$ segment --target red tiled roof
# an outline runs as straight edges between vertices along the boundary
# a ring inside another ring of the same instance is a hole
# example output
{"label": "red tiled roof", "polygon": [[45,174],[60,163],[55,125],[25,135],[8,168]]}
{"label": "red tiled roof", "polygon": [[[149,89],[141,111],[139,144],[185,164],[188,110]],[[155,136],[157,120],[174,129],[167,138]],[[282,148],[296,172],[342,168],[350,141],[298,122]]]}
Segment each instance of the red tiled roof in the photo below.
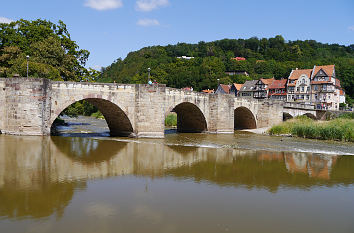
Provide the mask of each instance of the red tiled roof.
{"label": "red tiled roof", "polygon": [[209,94],[214,93],[214,92],[213,88],[212,90],[208,89],[206,90],[202,90],[203,93],[208,93]]}
{"label": "red tiled roof", "polygon": [[287,79],[282,79],[280,80],[275,80],[269,85],[269,89],[273,89],[286,88]]}
{"label": "red tiled roof", "polygon": [[231,85],[230,87],[230,85],[220,84],[220,86],[224,91],[224,92],[229,94],[230,92]]}
{"label": "red tiled roof", "polygon": [[238,90],[238,91],[242,88],[243,84],[241,84],[233,83],[234,87],[235,85],[236,90]]}
{"label": "red tiled roof", "polygon": [[335,67],[335,65],[327,65],[323,66],[315,66],[313,72],[313,74],[311,75],[315,76],[321,69],[330,77],[332,77],[334,73]]}
{"label": "red tiled roof", "polygon": [[345,93],[343,89],[340,89],[340,95],[343,95],[341,96],[345,95]]}
{"label": "red tiled roof", "polygon": [[268,94],[272,96],[273,95],[279,96],[286,95],[288,94],[286,93],[275,93],[271,94]]}
{"label": "red tiled roof", "polygon": [[234,57],[236,58],[231,58],[231,60],[242,61],[246,60],[246,58],[242,57]]}
{"label": "red tiled roof", "polygon": [[275,79],[274,78],[268,79],[261,78],[261,81],[266,85],[270,85]]}
{"label": "red tiled roof", "polygon": [[289,79],[297,79],[295,80],[299,79],[300,76],[304,74],[307,75],[308,78],[312,77],[311,76],[312,69],[295,69],[297,70],[292,70],[292,72],[290,74]]}

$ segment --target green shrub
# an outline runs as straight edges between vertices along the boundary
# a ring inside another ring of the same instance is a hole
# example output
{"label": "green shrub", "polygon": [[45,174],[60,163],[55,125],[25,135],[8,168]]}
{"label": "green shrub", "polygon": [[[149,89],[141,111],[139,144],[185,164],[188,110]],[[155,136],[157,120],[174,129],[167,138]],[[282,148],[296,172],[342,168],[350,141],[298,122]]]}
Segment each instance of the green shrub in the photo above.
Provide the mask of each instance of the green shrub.
{"label": "green shrub", "polygon": [[173,113],[172,113],[168,115],[165,120],[165,126],[172,127],[178,126],[177,125],[177,114]]}
{"label": "green shrub", "polygon": [[103,115],[100,111],[98,111],[93,113],[92,112],[91,117],[94,117],[98,119],[105,119]]}

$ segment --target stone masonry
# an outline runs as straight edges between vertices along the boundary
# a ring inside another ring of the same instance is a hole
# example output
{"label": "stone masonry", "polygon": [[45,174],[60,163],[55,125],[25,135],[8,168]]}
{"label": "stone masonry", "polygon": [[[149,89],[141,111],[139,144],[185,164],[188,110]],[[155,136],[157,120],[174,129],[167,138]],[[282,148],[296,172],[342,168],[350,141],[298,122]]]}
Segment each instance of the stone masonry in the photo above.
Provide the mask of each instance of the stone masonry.
{"label": "stone masonry", "polygon": [[[242,121],[246,122],[247,128],[257,128],[270,126],[281,122],[283,118],[283,102],[237,98],[230,95],[214,94],[208,94],[171,88],[161,85],[131,84],[68,82],[56,82],[45,79],[25,78],[0,78],[0,129],[2,133],[21,135],[49,135],[51,126],[54,121],[65,108],[80,100],[86,100],[96,106],[104,114],[112,136],[155,137],[160,138],[164,137],[164,120],[168,113],[176,111],[178,118],[178,132],[187,132],[233,133],[235,124]],[[237,116],[234,120],[235,111]]]}

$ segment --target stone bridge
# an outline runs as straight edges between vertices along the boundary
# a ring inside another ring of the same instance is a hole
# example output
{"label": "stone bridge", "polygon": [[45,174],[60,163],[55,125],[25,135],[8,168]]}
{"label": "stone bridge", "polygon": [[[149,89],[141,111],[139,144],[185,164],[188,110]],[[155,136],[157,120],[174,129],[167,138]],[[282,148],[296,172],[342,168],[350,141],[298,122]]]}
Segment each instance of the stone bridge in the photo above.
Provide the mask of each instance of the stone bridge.
{"label": "stone bridge", "polygon": [[284,103],[267,100],[260,100],[237,98],[227,95],[208,94],[169,88],[163,85],[129,84],[72,82],[57,82],[45,79],[25,78],[0,78],[0,131],[5,134],[28,135],[49,135],[54,121],[65,108],[78,101],[85,100],[96,106],[104,115],[112,136],[155,137],[159,138],[164,137],[164,119],[171,111],[177,113],[177,132],[186,132],[233,133],[235,129],[268,127],[283,121]]}

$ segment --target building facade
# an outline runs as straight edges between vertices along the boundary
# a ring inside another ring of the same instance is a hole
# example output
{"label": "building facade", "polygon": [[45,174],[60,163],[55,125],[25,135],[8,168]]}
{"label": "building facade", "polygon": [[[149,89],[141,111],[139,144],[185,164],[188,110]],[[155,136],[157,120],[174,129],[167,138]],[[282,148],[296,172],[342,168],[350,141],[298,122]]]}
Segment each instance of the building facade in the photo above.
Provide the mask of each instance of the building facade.
{"label": "building facade", "polygon": [[335,65],[328,65],[324,66],[314,66],[313,69],[296,69],[291,72],[288,79],[287,86],[287,102],[301,102],[307,104],[314,104],[316,109],[335,110],[339,110],[339,103],[344,99],[340,97],[343,90],[341,87],[339,79],[336,78],[335,73]]}
{"label": "building facade", "polygon": [[281,79],[279,80],[275,80],[270,84],[268,88],[269,90],[269,95],[268,93],[269,98],[275,100],[279,100],[286,101],[287,99],[287,90],[286,92],[287,79]]}

